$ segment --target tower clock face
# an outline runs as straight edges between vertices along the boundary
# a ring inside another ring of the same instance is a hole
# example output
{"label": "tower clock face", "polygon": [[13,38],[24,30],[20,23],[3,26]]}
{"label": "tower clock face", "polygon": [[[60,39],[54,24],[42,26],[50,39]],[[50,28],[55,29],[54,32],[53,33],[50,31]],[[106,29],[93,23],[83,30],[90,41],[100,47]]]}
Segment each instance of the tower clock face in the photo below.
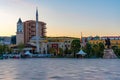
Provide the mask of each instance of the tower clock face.
{"label": "tower clock face", "polygon": [[17,31],[18,32],[23,32],[23,28],[22,24],[18,24]]}

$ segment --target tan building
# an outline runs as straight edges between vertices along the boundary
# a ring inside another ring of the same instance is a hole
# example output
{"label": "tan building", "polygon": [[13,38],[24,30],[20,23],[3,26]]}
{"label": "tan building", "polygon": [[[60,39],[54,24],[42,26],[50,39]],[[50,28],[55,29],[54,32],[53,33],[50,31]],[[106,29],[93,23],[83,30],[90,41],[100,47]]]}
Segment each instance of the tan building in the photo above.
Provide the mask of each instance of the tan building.
{"label": "tan building", "polygon": [[[57,38],[53,37],[51,38],[39,38],[40,52],[41,53],[50,53],[48,51],[52,48],[54,48],[55,49],[57,54],[59,53],[59,48],[61,48],[64,52],[66,48],[71,49],[71,44],[73,40],[72,38],[61,38],[63,37]],[[30,41],[31,45],[36,45],[36,37],[32,37],[34,38],[30,38],[32,39]]]}
{"label": "tan building", "polygon": [[[120,48],[120,40],[111,40],[111,47],[114,46],[116,46]],[[89,43],[94,44],[102,43],[105,44],[105,40],[90,40]]]}
{"label": "tan building", "polygon": [[[25,44],[29,42],[32,37],[36,35],[36,21],[32,20],[28,20],[28,21],[23,22],[24,28],[24,42]],[[46,35],[46,23],[38,21],[40,22],[38,22],[39,26],[39,31],[38,29],[39,33],[40,38],[41,37],[45,37]]]}

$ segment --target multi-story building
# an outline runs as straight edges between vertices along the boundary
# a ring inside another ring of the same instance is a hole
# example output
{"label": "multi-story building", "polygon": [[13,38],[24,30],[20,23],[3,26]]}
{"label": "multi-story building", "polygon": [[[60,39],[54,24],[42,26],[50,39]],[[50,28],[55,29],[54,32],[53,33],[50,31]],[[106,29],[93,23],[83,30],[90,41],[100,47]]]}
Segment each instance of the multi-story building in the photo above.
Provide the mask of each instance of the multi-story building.
{"label": "multi-story building", "polygon": [[101,38],[96,40],[96,39],[89,40],[89,43],[94,44],[102,43],[105,44],[105,39],[109,38],[111,43],[111,47],[114,46],[116,46],[120,48],[120,37],[118,36],[106,36],[102,37],[99,37]]}
{"label": "multi-story building", "polygon": [[105,36],[101,37],[101,40],[104,40],[108,38],[111,40],[120,40],[120,36]]}
{"label": "multi-story building", "polygon": [[[28,21],[23,22],[24,26],[24,43],[27,44],[33,36],[36,36],[36,21],[32,20],[28,20]],[[46,23],[38,21],[40,22],[38,22],[39,26],[38,29],[39,33],[38,31],[39,34],[37,34],[41,37],[45,37],[46,35]]]}
{"label": "multi-story building", "polygon": [[[20,18],[19,21],[17,23],[17,33],[16,31],[17,35],[16,38],[17,42],[17,46],[20,42],[21,43],[27,44],[30,40],[32,37],[36,35],[36,21],[32,20],[30,20],[23,22],[22,21]],[[38,32],[39,30],[39,34],[37,34],[41,37],[45,37],[46,35],[46,23],[42,22],[39,21],[38,23],[39,25],[38,30],[39,28]]]}
{"label": "multi-story building", "polygon": [[0,37],[0,45],[10,45],[11,43],[11,37]]}

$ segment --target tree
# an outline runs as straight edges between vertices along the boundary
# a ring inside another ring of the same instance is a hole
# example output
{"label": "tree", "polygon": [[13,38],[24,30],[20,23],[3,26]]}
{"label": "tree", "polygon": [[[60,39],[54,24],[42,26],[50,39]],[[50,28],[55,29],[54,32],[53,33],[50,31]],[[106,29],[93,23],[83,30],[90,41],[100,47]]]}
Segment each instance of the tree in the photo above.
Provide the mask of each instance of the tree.
{"label": "tree", "polygon": [[23,43],[19,43],[21,44],[18,44],[18,52],[22,52],[25,46]]}
{"label": "tree", "polygon": [[9,46],[7,45],[0,45],[0,54],[9,53],[10,53],[10,49],[11,50]]}
{"label": "tree", "polygon": [[104,44],[100,42],[98,45],[99,45],[99,51],[100,51],[98,56],[102,58],[103,57],[103,53],[105,48]]}
{"label": "tree", "polygon": [[112,50],[113,49],[115,54],[116,54],[117,57],[120,57],[120,48],[117,46],[112,46]]}
{"label": "tree", "polygon": [[92,47],[93,49],[93,53],[92,51],[93,57],[98,57],[99,51],[99,46],[96,44],[95,43]]}
{"label": "tree", "polygon": [[87,43],[85,47],[82,49],[87,53],[86,57],[89,58],[92,53],[92,45],[89,43]]}
{"label": "tree", "polygon": [[100,42],[101,43],[93,44],[87,43],[85,47],[82,49],[87,53],[86,57],[88,58],[92,57],[101,58],[103,57],[104,48],[105,48],[104,44]]}
{"label": "tree", "polygon": [[0,54],[3,54],[4,50],[3,52],[3,47],[4,46],[0,45]]}
{"label": "tree", "polygon": [[57,55],[57,50],[54,48],[50,48],[49,51],[50,55],[51,54]]}
{"label": "tree", "polygon": [[75,58],[75,54],[78,52],[79,52],[81,46],[80,45],[80,40],[76,39],[77,40],[73,40],[71,44],[71,49],[74,55]]}
{"label": "tree", "polygon": [[64,52],[62,48],[59,48],[59,55],[61,56],[65,56],[63,54]]}
{"label": "tree", "polygon": [[94,57],[101,58],[103,57],[103,52],[105,47],[103,43],[99,43],[97,44],[93,44],[92,49],[94,50],[92,52]]}

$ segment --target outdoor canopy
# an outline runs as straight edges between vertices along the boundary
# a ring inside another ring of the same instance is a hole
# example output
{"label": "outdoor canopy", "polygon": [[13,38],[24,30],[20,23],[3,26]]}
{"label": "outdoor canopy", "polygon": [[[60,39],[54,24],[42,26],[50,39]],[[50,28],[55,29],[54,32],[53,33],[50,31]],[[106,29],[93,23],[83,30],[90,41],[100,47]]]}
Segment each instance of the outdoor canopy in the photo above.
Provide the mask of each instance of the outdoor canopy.
{"label": "outdoor canopy", "polygon": [[28,50],[26,53],[25,51],[25,55],[32,55]]}
{"label": "outdoor canopy", "polygon": [[82,49],[77,53],[75,54],[84,56],[88,53],[85,53]]}

